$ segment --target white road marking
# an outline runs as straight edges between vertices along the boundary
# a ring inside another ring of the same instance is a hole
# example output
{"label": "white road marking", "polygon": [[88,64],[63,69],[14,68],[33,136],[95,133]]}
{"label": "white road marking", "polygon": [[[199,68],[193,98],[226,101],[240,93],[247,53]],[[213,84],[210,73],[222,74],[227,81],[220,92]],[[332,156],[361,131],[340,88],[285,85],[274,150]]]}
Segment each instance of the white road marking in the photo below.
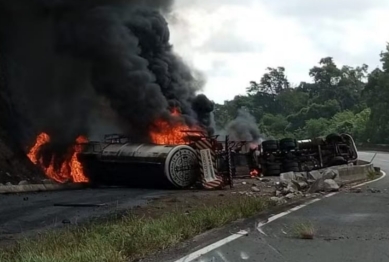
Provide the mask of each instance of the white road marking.
{"label": "white road marking", "polygon": [[242,230],[237,233],[230,236],[212,244],[192,253],[180,259],[175,261],[176,262],[189,262],[202,256],[202,255],[207,253],[224,245],[230,242],[248,234],[248,232],[244,230]]}
{"label": "white road marking", "polygon": [[[248,234],[248,231],[242,230],[237,233],[225,238],[205,247],[190,254],[180,259],[174,262],[189,262],[194,260],[209,252],[237,239]],[[339,193],[335,192],[326,195],[321,198],[316,198],[309,201],[301,205],[292,208],[284,212],[275,215],[268,218],[267,222],[262,222],[257,225],[257,230],[261,232],[266,235],[261,229],[261,227],[274,221],[291,213],[323,199],[331,197]],[[357,185],[356,185],[351,188],[359,187],[371,183],[378,181],[384,178],[387,174],[381,170],[382,176],[374,180],[370,181]]]}
{"label": "white road marking", "polygon": [[352,186],[352,188],[355,188],[363,186],[367,184],[368,184],[379,181],[379,180],[383,179],[386,175],[387,174],[383,171],[381,171],[382,175],[382,176],[374,180],[362,183],[358,185]]}

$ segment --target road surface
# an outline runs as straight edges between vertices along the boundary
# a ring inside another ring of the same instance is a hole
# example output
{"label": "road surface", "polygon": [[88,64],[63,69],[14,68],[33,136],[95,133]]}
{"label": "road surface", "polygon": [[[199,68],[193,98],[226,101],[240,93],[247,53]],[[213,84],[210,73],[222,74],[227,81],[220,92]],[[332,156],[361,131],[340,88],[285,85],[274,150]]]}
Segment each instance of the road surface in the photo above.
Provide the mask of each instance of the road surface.
{"label": "road surface", "polygon": [[[363,186],[361,193],[339,193],[306,206],[258,228],[254,223],[243,225],[239,228],[248,232],[248,236],[233,235],[237,230],[226,235],[215,236],[206,243],[202,243],[200,247],[192,247],[189,252],[182,254],[177,253],[171,257],[162,261],[228,262],[249,261],[266,261],[275,262],[294,261],[298,262],[305,261],[325,262],[330,261],[344,262],[349,261],[389,261],[389,174],[379,181]],[[294,238],[293,231],[296,224],[307,221],[312,224],[315,230],[315,240],[305,240]],[[373,163],[389,173],[389,154],[379,152],[374,159]],[[370,161],[375,153],[360,153],[360,159]],[[381,193],[372,193],[368,191],[368,187],[381,190]],[[200,258],[192,259],[196,252],[203,254]]]}
{"label": "road surface", "polygon": [[63,191],[33,193],[5,195],[0,195],[0,243],[5,244],[7,240],[11,240],[18,236],[24,235],[35,232],[35,230],[71,224],[76,224],[90,218],[96,217],[114,212],[125,210],[135,206],[141,205],[146,203],[148,199],[157,197],[170,192],[166,191],[120,188],[109,188],[105,189],[91,189]]}

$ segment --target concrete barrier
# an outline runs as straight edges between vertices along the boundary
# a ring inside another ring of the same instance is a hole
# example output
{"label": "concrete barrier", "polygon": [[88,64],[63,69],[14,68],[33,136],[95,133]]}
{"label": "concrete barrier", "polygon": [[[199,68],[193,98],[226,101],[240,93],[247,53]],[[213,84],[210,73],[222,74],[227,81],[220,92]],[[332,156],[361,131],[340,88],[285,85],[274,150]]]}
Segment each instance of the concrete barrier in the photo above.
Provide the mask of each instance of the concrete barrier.
{"label": "concrete barrier", "polygon": [[46,183],[44,184],[36,184],[16,185],[12,185],[0,186],[0,194],[15,193],[40,192],[43,191],[51,191],[66,190],[70,190],[86,188],[84,184],[64,184],[50,183]]}
{"label": "concrete barrier", "polygon": [[356,182],[367,179],[368,177],[369,172],[375,172],[375,170],[373,164],[369,163],[367,164],[351,166],[332,167],[330,168],[336,169],[338,170],[340,179],[343,183],[351,183]]}

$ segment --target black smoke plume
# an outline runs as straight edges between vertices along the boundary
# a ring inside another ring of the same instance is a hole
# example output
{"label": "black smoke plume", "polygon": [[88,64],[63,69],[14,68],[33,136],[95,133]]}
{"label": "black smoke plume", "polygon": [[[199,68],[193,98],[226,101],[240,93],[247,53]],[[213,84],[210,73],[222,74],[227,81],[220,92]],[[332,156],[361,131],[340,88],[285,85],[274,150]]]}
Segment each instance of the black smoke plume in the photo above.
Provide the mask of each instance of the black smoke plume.
{"label": "black smoke plume", "polygon": [[254,117],[247,112],[239,108],[237,117],[226,126],[227,133],[230,137],[230,140],[237,141],[245,141],[250,142],[254,144],[258,144],[262,136],[257,125]]}
{"label": "black smoke plume", "polygon": [[211,132],[211,114],[214,105],[204,96],[195,94],[202,88],[203,80],[200,73],[188,67],[181,58],[173,52],[168,25],[163,15],[169,13],[172,7],[172,1],[151,0],[0,0],[0,39],[4,58],[0,63],[7,64],[7,90],[10,94],[8,100],[13,113],[11,119],[16,127],[13,133],[21,145],[31,144],[38,132],[48,132],[57,150],[65,152],[79,134],[91,137],[99,137],[111,131],[125,133],[136,142],[147,142],[149,129],[153,122],[161,117],[170,120],[171,116],[169,110],[171,106],[179,107],[187,124],[201,124]]}

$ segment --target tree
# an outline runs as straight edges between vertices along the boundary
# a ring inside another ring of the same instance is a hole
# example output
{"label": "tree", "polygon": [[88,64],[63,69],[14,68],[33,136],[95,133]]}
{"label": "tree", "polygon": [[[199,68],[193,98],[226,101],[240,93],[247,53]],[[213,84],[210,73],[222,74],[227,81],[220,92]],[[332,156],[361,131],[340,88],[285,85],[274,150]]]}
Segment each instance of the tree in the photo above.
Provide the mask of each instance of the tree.
{"label": "tree", "polygon": [[318,137],[324,135],[328,133],[329,121],[329,120],[322,118],[318,118],[320,119],[310,119],[306,121],[305,130],[307,137],[313,138]]}
{"label": "tree", "polygon": [[341,67],[337,65],[332,57],[325,57],[320,60],[318,65],[311,68],[309,72],[312,82],[302,82],[295,88],[291,87],[283,67],[269,67],[259,82],[251,81],[246,96],[238,96],[222,105],[216,106],[215,117],[218,124],[225,124],[235,116],[239,108],[245,108],[255,117],[261,131],[265,133],[270,137],[280,138],[285,137],[294,137],[300,139],[324,135],[334,132],[339,133],[350,133],[356,140],[377,143],[389,143],[389,103],[387,99],[389,95],[389,43],[385,50],[380,54],[382,65],[382,69],[377,68],[368,74],[368,66],[365,64],[355,67],[345,65]]}
{"label": "tree", "polygon": [[290,85],[285,74],[285,69],[284,67],[280,67],[274,68],[269,67],[268,66],[267,71],[262,77],[259,84],[254,81],[250,81],[250,87],[246,88],[247,92],[247,93],[252,95],[258,93],[258,92],[262,92],[270,94],[278,94],[284,90],[290,88]]}
{"label": "tree", "polygon": [[381,58],[382,66],[383,70],[376,69],[369,75],[367,84],[363,92],[366,97],[366,101],[367,105],[371,108],[370,118],[367,127],[366,132],[370,134],[370,141],[374,143],[389,143],[389,114],[386,112],[389,112],[389,102],[387,101],[389,96],[389,43],[386,48],[386,51],[381,53]]}
{"label": "tree", "polygon": [[308,105],[309,95],[308,93],[302,91],[301,89],[297,88],[287,88],[289,89],[284,89],[275,99],[276,103],[280,108],[280,113],[287,115],[291,114],[291,113],[300,111],[300,110]]}
{"label": "tree", "polygon": [[266,135],[270,135],[276,137],[277,137],[285,135],[287,126],[289,125],[289,123],[284,116],[280,115],[265,114],[261,122],[261,125]]}

